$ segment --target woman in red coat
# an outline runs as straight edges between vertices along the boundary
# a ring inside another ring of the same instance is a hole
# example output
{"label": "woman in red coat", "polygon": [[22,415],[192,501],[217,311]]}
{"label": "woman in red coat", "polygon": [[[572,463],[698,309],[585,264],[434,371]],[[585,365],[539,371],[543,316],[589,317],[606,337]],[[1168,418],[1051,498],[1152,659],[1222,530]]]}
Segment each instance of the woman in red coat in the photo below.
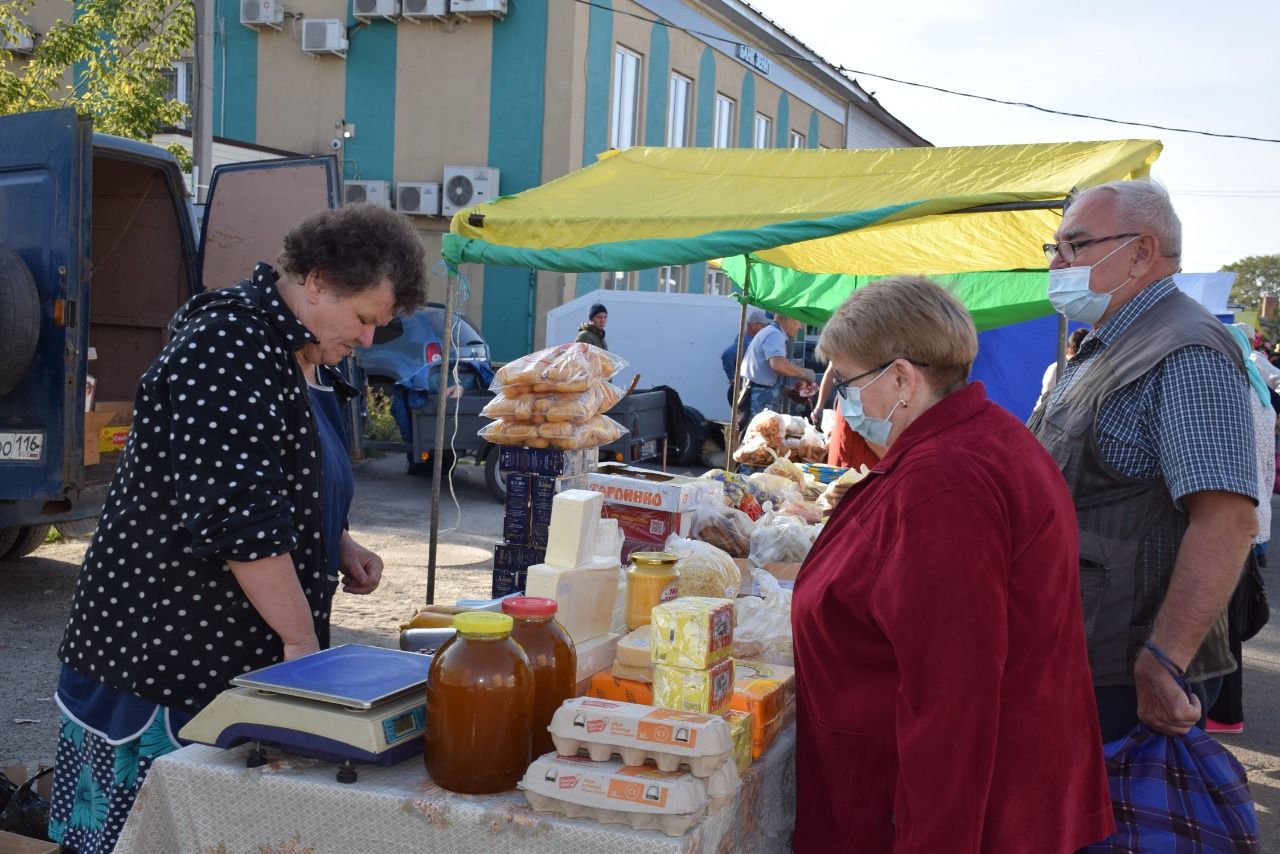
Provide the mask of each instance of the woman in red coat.
{"label": "woman in red coat", "polygon": [[853,293],[826,325],[818,349],[837,374],[837,403],[848,425],[884,455],[871,474],[845,494],[797,577],[792,612],[798,684],[797,810],[796,852],[1070,852],[1110,835],[1114,827],[1082,625],[1074,507],[1058,469],[1033,436],[1012,415],[986,399],[982,384],[966,384],[978,343],[970,316],[951,294],[926,279],[902,277],[875,283]]}

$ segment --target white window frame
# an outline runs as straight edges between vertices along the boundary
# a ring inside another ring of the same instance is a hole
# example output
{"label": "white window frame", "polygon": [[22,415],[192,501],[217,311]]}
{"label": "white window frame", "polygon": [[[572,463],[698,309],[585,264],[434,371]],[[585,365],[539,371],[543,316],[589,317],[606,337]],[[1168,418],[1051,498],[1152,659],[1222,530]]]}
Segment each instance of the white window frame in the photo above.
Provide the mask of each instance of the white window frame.
{"label": "white window frame", "polygon": [[768,148],[772,146],[773,124],[772,119],[768,116],[762,113],[756,112],[754,120],[754,147],[758,149]]}
{"label": "white window frame", "polygon": [[634,280],[635,276],[633,271],[619,271],[617,272],[606,272],[601,274],[601,288],[605,290],[624,290],[629,291],[635,289]]}
{"label": "white window frame", "polygon": [[[190,116],[194,116],[195,110],[195,88],[197,84],[194,78],[194,59],[182,59],[172,63],[170,68],[162,72],[169,85],[168,96],[185,104],[190,112]],[[182,122],[177,126],[185,129],[190,126],[191,117]]]}
{"label": "white window frame", "polygon": [[611,101],[610,144],[612,148],[622,150],[636,145],[639,140],[643,56],[618,43],[615,47]]}
{"label": "white window frame", "polygon": [[734,147],[734,136],[737,105],[735,100],[724,94],[717,92],[715,96],[713,119],[713,147],[720,148],[727,148]]}
{"label": "white window frame", "polygon": [[[693,97],[693,80],[676,72],[672,72],[669,79],[668,106],[666,141],[667,147],[684,147],[689,146]],[[683,94],[683,103],[677,98],[678,94]]]}
{"label": "white window frame", "polygon": [[795,130],[790,130],[788,139],[789,147],[793,149],[802,149],[807,147],[807,140],[805,134]]}
{"label": "white window frame", "polygon": [[729,280],[724,271],[709,264],[706,268],[706,273],[704,289],[704,293],[708,295],[728,295],[730,292],[730,285]]}
{"label": "white window frame", "polygon": [[687,268],[683,266],[663,266],[658,269],[658,278],[657,291],[665,293],[687,293]]}

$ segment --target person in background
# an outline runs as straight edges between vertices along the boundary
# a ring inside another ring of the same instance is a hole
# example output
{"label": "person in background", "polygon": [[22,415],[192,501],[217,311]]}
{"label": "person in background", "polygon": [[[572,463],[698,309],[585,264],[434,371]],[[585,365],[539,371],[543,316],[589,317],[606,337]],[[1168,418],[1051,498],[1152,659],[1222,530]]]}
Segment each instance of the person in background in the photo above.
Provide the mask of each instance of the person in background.
{"label": "person in background", "polygon": [[[1049,364],[1043,375],[1041,395],[1037,403],[1043,402],[1046,397],[1056,384],[1058,379],[1058,362],[1055,360]],[[1075,330],[1069,336],[1065,350],[1067,360],[1074,358],[1082,341],[1088,333],[1088,329],[1083,327]]]}
{"label": "person in background", "polygon": [[796,579],[792,607],[797,694],[795,851],[801,854],[850,850],[923,854],[954,852],[1068,854],[1113,833],[1114,820],[1091,689],[1080,602],[1075,518],[1070,496],[1054,462],[1024,426],[967,380],[977,351],[977,334],[969,314],[952,294],[927,279],[897,276],[860,288],[838,308],[824,329],[819,344],[849,427],[886,452],[872,473],[847,490],[815,543]]}
{"label": "person in background", "polygon": [[605,328],[609,314],[603,304],[596,303],[589,308],[589,321],[580,325],[578,333],[574,342],[588,343],[608,351],[605,339]]}
{"label": "person in background", "polygon": [[781,411],[782,389],[786,378],[791,377],[813,382],[817,379],[813,370],[792,364],[787,355],[787,346],[802,326],[801,321],[777,313],[773,322],[763,328],[753,339],[743,358],[741,373],[744,383],[739,399],[739,410],[744,413],[744,426],[757,414],[766,409]]}
{"label": "person in background", "polygon": [[287,234],[277,268],[259,262],[247,281],[196,295],[171,319],[169,342],[138,383],[132,429],[80,572],[59,656],[63,663],[55,696],[62,715],[49,820],[50,838],[82,854],[111,851],[153,760],[178,748],[176,733],[239,675],[326,647],[331,604],[340,575],[350,593],[369,593],[378,586],[383,562],[351,539],[344,528],[353,482],[336,398],[347,389],[331,369],[358,346],[369,347],[376,327],[426,302],[425,251],[411,224],[393,211],[366,203],[315,213]]}
{"label": "person in background", "polygon": [[[747,349],[752,341],[759,331],[769,324],[772,318],[769,314],[758,308],[753,308],[748,311],[746,319],[746,335],[742,345],[744,357]],[[727,395],[732,406],[733,384],[738,355],[738,335],[733,341],[721,354],[722,364],[729,386]]]}
{"label": "person in background", "polygon": [[[875,467],[884,449],[875,449],[860,435],[852,430],[841,416],[841,407],[845,402],[838,396],[832,399],[836,415],[828,441],[828,454],[827,465],[844,468]],[[822,429],[823,414],[827,407],[826,403],[834,384],[834,371],[826,370],[813,402],[812,421],[817,428]],[[836,504],[844,491],[842,487],[833,485],[830,497]]]}
{"label": "person in background", "polygon": [[1242,629],[1248,585],[1252,583],[1251,572],[1265,569],[1271,524],[1271,497],[1275,482],[1275,444],[1276,410],[1272,408],[1273,392],[1267,386],[1253,357],[1256,353],[1250,345],[1254,335],[1246,324],[1238,323],[1229,328],[1249,361],[1247,367],[1252,394],[1250,398],[1258,457],[1258,503],[1256,508],[1258,528],[1239,583],[1228,608],[1228,640],[1232,655],[1240,665],[1237,670],[1223,677],[1222,688],[1216,701],[1208,711],[1204,727],[1209,732],[1234,734],[1244,732]]}
{"label": "person in background", "polygon": [[[1083,191],[1065,211],[1054,241],[1043,247],[1050,264],[1048,297],[1066,318],[1094,326],[1045,402],[1032,415],[1028,424],[1057,462],[1073,495],[1080,531],[1080,572],[1094,689],[1104,743],[1122,738],[1141,722],[1166,735],[1182,735],[1199,722],[1216,697],[1223,676],[1237,669],[1228,644],[1225,612],[1257,530],[1258,474],[1250,390],[1240,349],[1221,322],[1175,286],[1173,278],[1181,263],[1181,225],[1164,188],[1147,180],[1112,182]],[[1197,698],[1191,700],[1157,658],[1158,651],[1184,670]]]}

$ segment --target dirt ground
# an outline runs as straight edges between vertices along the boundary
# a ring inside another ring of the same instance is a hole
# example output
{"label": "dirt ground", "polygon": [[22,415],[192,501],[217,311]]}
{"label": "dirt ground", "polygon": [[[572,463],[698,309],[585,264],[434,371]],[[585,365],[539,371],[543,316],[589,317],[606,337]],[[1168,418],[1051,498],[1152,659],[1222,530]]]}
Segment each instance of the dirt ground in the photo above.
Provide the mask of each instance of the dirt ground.
{"label": "dirt ground", "polygon": [[[0,563],[0,769],[21,762],[51,762],[56,748],[58,711],[53,699],[59,665],[56,656],[87,540],[45,546],[26,559]],[[333,614],[333,644],[358,643],[398,648],[398,625],[426,600],[431,479],[405,475],[403,457],[388,457],[356,463],[356,493],[350,519],[352,537],[384,558],[383,584],[369,596],[338,595]],[[454,476],[455,492],[462,507],[461,522],[445,487],[440,516],[441,531],[457,526],[458,530],[442,534],[438,551],[435,599],[439,602],[488,597],[493,545],[501,539],[503,507],[486,492],[482,469],[460,464]]]}

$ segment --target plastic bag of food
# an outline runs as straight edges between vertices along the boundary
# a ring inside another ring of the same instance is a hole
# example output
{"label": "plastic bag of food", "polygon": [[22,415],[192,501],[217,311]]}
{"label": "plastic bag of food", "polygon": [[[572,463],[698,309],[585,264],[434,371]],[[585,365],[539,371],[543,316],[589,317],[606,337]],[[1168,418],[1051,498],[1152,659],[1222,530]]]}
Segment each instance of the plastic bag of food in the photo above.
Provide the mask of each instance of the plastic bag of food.
{"label": "plastic bag of food", "polygon": [[755,436],[744,440],[742,444],[734,451],[734,460],[739,463],[755,467],[766,467],[774,462],[780,456],[785,454],[785,449],[776,450],[772,447],[760,436]]}
{"label": "plastic bag of food", "polygon": [[795,666],[791,622],[791,591],[782,589],[775,578],[767,572],[753,567],[752,572],[753,588],[758,595],[741,597],[735,600],[734,652],[736,657],[753,659],[786,666]]}
{"label": "plastic bag of food", "polygon": [[545,423],[538,426],[539,437],[549,442],[550,447],[573,450],[598,447],[612,442],[629,431],[617,422],[603,415],[597,415],[584,424],[558,423]]}
{"label": "plastic bag of food", "polygon": [[713,469],[701,476],[722,483],[724,487],[724,499],[727,506],[735,507],[743,512],[753,521],[759,517],[763,511],[747,477],[720,469]]}
{"label": "plastic bag of food", "polygon": [[809,423],[803,417],[792,415],[781,415],[784,433],[784,436],[800,438],[804,433]]}
{"label": "plastic bag of food", "polygon": [[816,525],[822,521],[823,509],[816,501],[801,501],[789,500],[781,505],[778,509],[778,514],[797,517],[810,525]]}
{"label": "plastic bag of food", "polygon": [[754,526],[752,518],[746,513],[734,507],[709,507],[695,511],[691,526],[691,535],[696,539],[714,546],[728,554],[732,558],[746,558],[750,552],[750,536]]}
{"label": "plastic bag of food", "polygon": [[550,446],[550,440],[538,436],[539,425],[530,422],[512,421],[502,419],[493,422],[477,431],[478,435],[490,442],[500,445],[517,445],[536,448],[546,448]]}
{"label": "plastic bag of food", "polygon": [[784,444],[786,432],[786,423],[782,415],[769,409],[765,409],[752,418],[744,434],[744,442],[753,438],[758,437],[764,440],[765,444],[777,451],[781,450]]}
{"label": "plastic bag of food", "polygon": [[750,561],[757,566],[778,562],[787,563],[800,563],[805,560],[813,543],[814,535],[807,523],[800,518],[781,514],[769,509],[757,522],[751,534]]}
{"label": "plastic bag of food", "polygon": [[763,474],[768,475],[783,477],[793,482],[803,490],[806,476],[797,464],[788,459],[778,459],[766,469]]}
{"label": "plastic bag of food", "polygon": [[489,389],[496,392],[508,386],[532,386],[534,392],[555,390],[579,392],[586,391],[592,379],[609,379],[628,363],[616,355],[590,344],[575,342],[550,347],[528,355],[509,363],[498,370]]}
{"label": "plastic bag of food", "polygon": [[818,463],[825,463],[828,455],[828,443],[822,434],[810,425],[809,425],[800,440],[797,450],[799,458],[805,462]]}
{"label": "plastic bag of food", "polygon": [[[731,599],[736,596],[741,582],[741,573],[730,555],[724,550],[707,542],[695,539],[687,539],[673,534],[667,540],[665,550],[677,556],[677,568],[680,574],[679,583],[681,598],[686,596]],[[722,508],[727,511],[738,513],[730,508]]]}
{"label": "plastic bag of food", "polygon": [[591,382],[587,390],[578,394],[523,394],[524,390],[531,390],[532,386],[516,386],[504,389],[479,413],[485,418],[525,421],[536,423],[567,423],[582,424],[613,407],[624,395],[623,390],[605,380],[596,380]]}
{"label": "plastic bag of food", "polygon": [[766,502],[771,502],[776,509],[786,502],[802,500],[802,494],[795,482],[784,477],[766,473],[755,473],[748,477],[749,483],[754,487],[753,491],[762,505]]}

